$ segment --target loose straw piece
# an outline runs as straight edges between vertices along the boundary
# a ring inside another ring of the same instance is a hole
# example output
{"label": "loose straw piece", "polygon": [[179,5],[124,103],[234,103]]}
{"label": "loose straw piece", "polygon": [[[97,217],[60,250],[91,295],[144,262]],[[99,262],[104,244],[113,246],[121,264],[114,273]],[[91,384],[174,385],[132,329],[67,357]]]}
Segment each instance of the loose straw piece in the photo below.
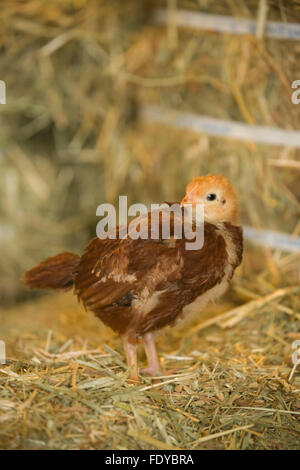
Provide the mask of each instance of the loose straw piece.
{"label": "loose straw piece", "polygon": [[211,135],[241,140],[288,147],[300,148],[300,132],[291,130],[262,126],[251,125],[240,122],[225,120],[199,115],[188,113],[181,113],[168,109],[157,106],[148,105],[141,108],[141,118],[149,122],[167,125],[179,129],[184,129],[196,132],[205,133]]}
{"label": "loose straw piece", "polygon": [[202,437],[193,442],[192,441],[192,445],[197,444],[221,437],[225,435],[233,433],[239,431],[247,430],[255,425],[253,424],[248,424],[250,425],[241,426],[234,428],[209,435]]}
{"label": "loose straw piece", "polygon": [[[203,13],[179,9],[172,14],[172,21],[178,26],[202,30],[210,30],[219,32],[236,34],[240,35],[245,34],[249,34],[255,36],[257,33],[257,21],[243,18],[236,18],[229,16]],[[294,23],[286,23],[269,21],[264,24],[264,36],[281,39],[285,39],[300,40],[300,24]],[[154,15],[154,22],[157,24],[168,24],[168,15],[166,9],[158,9]]]}
{"label": "loose straw piece", "polygon": [[278,289],[270,294],[251,301],[245,304],[235,308],[226,313],[229,315],[221,321],[219,319],[218,323],[222,328],[231,327],[235,325],[240,321],[246,316],[253,311],[261,308],[272,301],[273,301],[284,296],[293,294],[300,291],[300,286],[294,286],[292,287],[282,288]]}
{"label": "loose straw piece", "polygon": [[232,327],[242,319],[254,310],[256,310],[277,299],[281,297],[295,293],[300,291],[300,286],[293,286],[291,287],[281,288],[267,295],[251,301],[247,303],[219,315],[213,317],[189,330],[189,335],[193,334],[203,329],[213,325],[217,324],[223,328],[228,327]]}
{"label": "loose straw piece", "polygon": [[174,450],[172,451],[179,450],[184,450],[181,448],[175,447],[150,436],[143,432],[137,430],[131,429],[128,431],[128,435],[138,440],[141,440],[149,444],[154,448],[156,448],[166,450]]}
{"label": "loose straw piece", "polygon": [[268,5],[266,0],[260,0],[259,5],[258,12],[257,25],[256,32],[256,36],[258,39],[262,39],[264,35],[266,24]]}

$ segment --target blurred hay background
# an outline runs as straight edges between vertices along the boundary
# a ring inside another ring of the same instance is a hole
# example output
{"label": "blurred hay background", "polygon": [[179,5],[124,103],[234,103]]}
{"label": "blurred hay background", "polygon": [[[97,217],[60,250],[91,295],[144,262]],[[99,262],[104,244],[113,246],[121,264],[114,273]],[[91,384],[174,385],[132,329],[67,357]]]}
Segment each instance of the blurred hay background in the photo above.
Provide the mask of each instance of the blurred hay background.
{"label": "blurred hay background", "polygon": [[[1,303],[13,303],[27,295],[18,280],[22,272],[45,257],[66,249],[81,252],[86,242],[95,235],[96,207],[103,202],[116,202],[119,194],[128,194],[130,203],[136,201],[154,202],[180,199],[186,183],[192,176],[209,172],[221,172],[230,178],[239,191],[243,223],[299,234],[300,230],[299,219],[299,168],[291,167],[290,160],[299,162],[299,150],[277,148],[214,138],[142,123],[139,119],[139,108],[147,102],[211,116],[290,129],[299,129],[299,109],[291,103],[291,83],[298,77],[300,44],[296,41],[266,39],[259,41],[254,37],[185,30],[151,24],[151,15],[156,7],[176,8],[176,2],[68,0],[38,1],[13,0],[2,6],[0,14],[0,74],[7,87],[7,103],[0,108],[0,249]],[[257,1],[199,1],[177,1],[177,7],[256,19]],[[295,22],[300,18],[299,1],[269,2],[268,19]]]}
{"label": "blurred hay background", "polygon": [[[197,324],[167,331],[168,341],[160,341],[161,359],[166,369],[179,368],[162,388],[145,377],[143,386],[126,384],[127,372],[119,339],[75,304],[71,295],[59,295],[7,309],[8,305],[37,294],[27,293],[19,281],[21,273],[46,257],[66,250],[80,253],[91,237],[95,236],[97,206],[103,202],[116,203],[119,194],[127,194],[130,202],[155,202],[180,199],[190,177],[209,172],[220,172],[227,176],[238,189],[242,223],[300,235],[300,155],[299,150],[221,139],[142,122],[139,111],[146,104],[156,104],[173,109],[254,124],[300,130],[300,108],[291,103],[291,83],[299,77],[300,42],[179,29],[170,24],[160,27],[152,23],[152,13],[158,7],[177,8],[256,19],[258,1],[216,0],[181,1],[95,0],[11,0],[0,7],[0,79],[7,83],[7,104],[0,107],[0,257],[1,338],[6,341],[9,360],[0,373],[0,448],[143,448],[294,449],[298,447],[299,425],[299,377],[295,369],[291,378],[291,342],[299,337],[299,290],[288,287],[299,285],[299,255],[246,244],[244,262],[236,274],[232,288],[221,304],[207,308]],[[270,1],[268,5],[268,20],[300,22],[299,1]],[[239,315],[217,324],[234,327],[223,330],[214,326],[204,330],[203,326],[214,322],[213,315],[229,311],[239,304]]]}

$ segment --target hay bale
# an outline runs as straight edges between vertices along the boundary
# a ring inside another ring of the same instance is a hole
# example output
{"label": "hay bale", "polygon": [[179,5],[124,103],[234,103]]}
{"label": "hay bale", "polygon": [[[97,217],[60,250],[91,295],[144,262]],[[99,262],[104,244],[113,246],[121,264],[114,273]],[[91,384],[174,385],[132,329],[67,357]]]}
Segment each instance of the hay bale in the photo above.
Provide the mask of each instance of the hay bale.
{"label": "hay bale", "polygon": [[[299,44],[295,41],[284,41],[197,31],[158,26],[151,23],[151,12],[157,7],[165,6],[165,2],[97,2],[92,0],[40,2],[31,1],[10,1],[1,9],[0,18],[3,34],[1,38],[2,55],[0,61],[7,87],[7,104],[1,106],[0,125],[1,153],[0,191],[1,219],[0,241],[1,267],[0,298],[12,302],[27,295],[19,282],[20,274],[43,258],[67,249],[80,253],[88,239],[95,235],[96,207],[102,202],[116,202],[119,194],[128,194],[130,203],[180,199],[187,182],[193,175],[219,171],[230,178],[239,191],[243,222],[257,226],[298,233],[299,199],[298,170],[288,162],[299,162],[299,151],[225,140],[146,124],[138,119],[140,107],[146,104],[161,104],[175,109],[246,122],[292,129],[300,128],[298,107],[292,104],[290,84],[296,77]],[[177,6],[206,12],[256,18],[257,2],[251,2],[181,1]],[[294,21],[299,15],[299,4],[295,1],[279,8],[276,2],[269,2],[268,19]]]}

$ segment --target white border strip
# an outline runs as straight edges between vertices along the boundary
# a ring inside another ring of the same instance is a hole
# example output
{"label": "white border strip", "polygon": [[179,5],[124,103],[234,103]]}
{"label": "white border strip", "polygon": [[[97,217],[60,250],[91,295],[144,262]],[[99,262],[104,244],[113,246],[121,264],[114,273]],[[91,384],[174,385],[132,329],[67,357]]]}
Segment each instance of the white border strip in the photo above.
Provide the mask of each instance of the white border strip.
{"label": "white border strip", "polygon": [[180,113],[157,106],[148,105],[141,108],[141,118],[146,121],[156,123],[168,125],[175,128],[188,130],[216,136],[267,144],[289,147],[300,148],[300,131],[294,131],[262,126],[251,125],[234,121],[230,121],[198,115],[185,113]]}
{"label": "white border strip", "polygon": [[[257,23],[255,20],[219,15],[196,12],[182,9],[173,11],[169,13],[166,9],[158,9],[154,15],[154,22],[157,24],[167,24],[171,22],[176,25],[201,30],[209,30],[227,33],[238,34],[247,34],[256,35],[257,27]],[[300,40],[300,25],[296,23],[273,22],[271,21],[266,23],[264,30],[264,35],[275,38],[296,40]]]}
{"label": "white border strip", "polygon": [[300,253],[300,237],[292,237],[291,235],[284,233],[270,230],[262,229],[258,229],[251,227],[247,226],[243,226],[243,231],[245,238],[257,244],[261,245],[265,245],[269,247],[279,249],[285,251],[291,252]]}

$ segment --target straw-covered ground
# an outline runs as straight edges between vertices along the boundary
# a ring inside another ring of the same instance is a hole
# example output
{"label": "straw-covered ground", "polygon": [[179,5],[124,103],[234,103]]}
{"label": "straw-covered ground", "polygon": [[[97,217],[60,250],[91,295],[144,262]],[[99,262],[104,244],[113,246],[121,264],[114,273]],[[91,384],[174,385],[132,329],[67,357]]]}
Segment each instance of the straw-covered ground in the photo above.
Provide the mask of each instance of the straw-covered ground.
{"label": "straw-covered ground", "polygon": [[[270,270],[261,270],[255,279],[245,279],[253,259],[249,246],[243,266],[239,271],[231,290],[221,303],[209,308],[190,324],[182,324],[166,330],[158,339],[161,362],[166,373],[159,383],[143,376],[139,384],[130,384],[120,339],[84,310],[69,293],[49,296],[0,313],[1,333],[7,344],[7,363],[0,368],[0,446],[8,449],[299,449],[300,427],[300,376],[292,361],[292,343],[300,337],[299,331],[300,317],[299,284],[280,287],[270,281]],[[272,267],[273,276],[280,275],[291,276],[291,257],[285,257]],[[145,359],[142,355],[140,359],[141,366]]]}

